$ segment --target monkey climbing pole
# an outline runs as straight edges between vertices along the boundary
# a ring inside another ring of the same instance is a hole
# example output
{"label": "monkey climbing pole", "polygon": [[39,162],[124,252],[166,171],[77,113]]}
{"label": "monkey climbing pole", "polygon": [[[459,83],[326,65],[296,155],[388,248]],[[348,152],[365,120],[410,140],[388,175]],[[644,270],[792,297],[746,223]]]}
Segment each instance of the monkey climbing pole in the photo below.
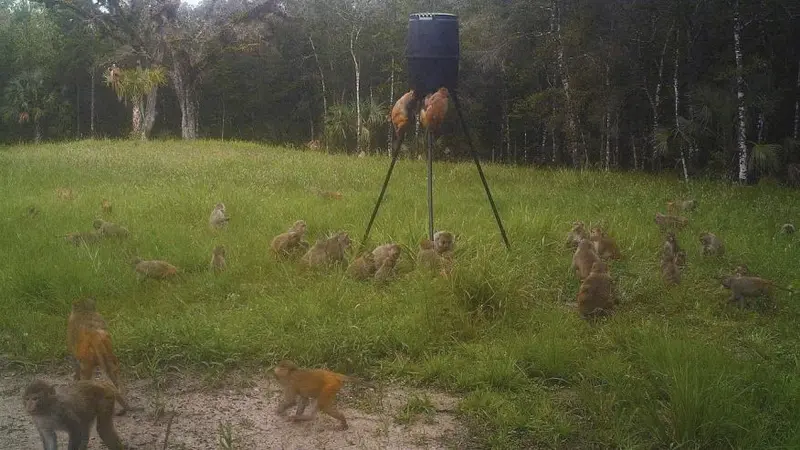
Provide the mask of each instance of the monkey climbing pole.
{"label": "monkey climbing pole", "polygon": [[[414,92],[413,104],[418,105],[425,96],[443,87],[449,90],[471,153],[505,246],[510,249],[510,245],[499,214],[470,135],[459,100],[457,88],[459,55],[459,32],[457,16],[451,14],[431,13],[415,13],[410,15],[406,47],[406,54],[410,85]],[[428,237],[433,241],[434,227],[433,190],[433,156],[434,142],[432,133],[426,130],[427,164]],[[392,173],[400,152],[400,145],[393,146],[391,162],[379,195],[366,229],[361,246],[366,242],[383,199]]]}

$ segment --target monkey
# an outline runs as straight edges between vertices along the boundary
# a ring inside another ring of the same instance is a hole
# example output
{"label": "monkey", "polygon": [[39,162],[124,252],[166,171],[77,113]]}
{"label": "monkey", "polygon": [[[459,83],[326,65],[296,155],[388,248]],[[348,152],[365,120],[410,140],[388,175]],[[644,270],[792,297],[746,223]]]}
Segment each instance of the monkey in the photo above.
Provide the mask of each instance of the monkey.
{"label": "monkey", "polygon": [[366,157],[366,152],[363,150],[359,152],[357,156],[358,158],[362,158]]}
{"label": "monkey", "polygon": [[339,200],[343,198],[343,194],[337,191],[319,191],[318,194],[319,195],[324,198],[333,199]]}
{"label": "monkey", "polygon": [[65,240],[70,243],[76,246],[83,244],[92,244],[97,242],[101,239],[101,235],[95,231],[91,231],[89,232],[75,232],[69,233],[65,236]]}
{"label": "monkey", "polygon": [[663,253],[668,254],[677,255],[681,250],[678,243],[675,233],[671,231],[666,233],[665,241],[663,247]]}
{"label": "monkey", "polygon": [[683,268],[686,266],[687,258],[686,252],[683,250],[679,250],[674,256],[674,262],[679,268]]}
{"label": "monkey", "polygon": [[106,199],[103,199],[101,204],[101,208],[103,212],[103,213],[110,214],[112,211],[112,206],[110,202]]}
{"label": "monkey", "polygon": [[226,225],[229,220],[225,213],[225,205],[222,203],[217,203],[214,208],[209,218],[209,223],[210,227],[217,229],[221,229]]}
{"label": "monkey", "polygon": [[781,226],[781,232],[785,234],[793,234],[796,230],[794,225],[790,223],[786,223]]}
{"label": "monkey", "polygon": [[217,273],[224,271],[226,268],[226,263],[225,259],[226,251],[224,245],[219,245],[214,247],[212,251],[212,256],[210,264],[210,271]]}
{"label": "monkey", "polygon": [[387,259],[394,258],[396,262],[395,256],[399,256],[401,252],[401,248],[399,244],[393,243],[387,243],[389,244],[384,244],[377,247],[372,251],[373,259],[376,267],[382,266]]}
{"label": "monkey", "polygon": [[599,227],[593,227],[591,230],[590,238],[599,257],[603,259],[620,259],[621,255],[614,239],[606,235],[606,233]]}
{"label": "monkey", "polygon": [[675,201],[671,201],[667,203],[667,208],[670,214],[675,214],[682,211],[692,211],[697,207],[697,202],[693,199],[687,199],[689,200]]}
{"label": "monkey", "polygon": [[[313,420],[318,409],[339,420],[342,430],[349,428],[345,416],[334,407],[336,395],[345,381],[357,381],[357,379],[323,369],[301,369],[294,362],[287,360],[281,360],[274,370],[274,374],[283,391],[283,400],[277,410],[277,414],[282,414],[289,408],[298,403],[297,397],[301,398],[295,415],[291,420],[298,421]],[[317,398],[316,406],[310,415],[302,415],[308,403],[309,399]]]}
{"label": "monkey", "polygon": [[378,282],[386,282],[394,276],[395,268],[396,265],[401,253],[401,247],[397,244],[388,244],[390,245],[388,253],[384,257],[380,266],[377,266],[377,258],[376,261],[377,271],[375,272],[374,279]]}
{"label": "monkey", "polygon": [[595,250],[591,240],[585,239],[580,241],[573,257],[571,269],[575,271],[576,276],[582,281],[588,277],[594,263],[600,261],[600,259]]}
{"label": "monkey", "polygon": [[586,232],[584,223],[581,221],[577,221],[573,223],[571,231],[567,234],[566,245],[564,245],[568,248],[577,248],[579,242],[583,239],[588,239],[589,237]]}
{"label": "monkey", "polygon": [[72,189],[70,188],[61,187],[56,190],[57,195],[59,199],[64,200],[71,200],[74,198]]}
{"label": "monkey", "polygon": [[417,264],[434,270],[438,270],[442,268],[444,264],[444,258],[435,252],[433,241],[426,238],[420,241],[419,246],[419,250],[417,256]]}
{"label": "monkey", "polygon": [[740,277],[742,276],[746,276],[750,274],[748,267],[746,264],[739,264],[735,269],[735,275]]}
{"label": "monkey", "polygon": [[86,449],[91,435],[91,424],[96,421],[96,428],[102,442],[111,450],[122,450],[124,447],[113,423],[114,403],[119,394],[114,387],[104,381],[81,380],[64,387],[58,394],[53,386],[43,380],[34,380],[26,388],[23,394],[23,402],[25,410],[31,417],[40,435],[44,450],[58,450],[56,430],[67,431],[69,437],[68,450]]}
{"label": "monkey", "polygon": [[270,242],[270,247],[277,257],[284,257],[289,256],[297,251],[302,249],[307,250],[309,245],[303,238],[305,234],[307,226],[305,220],[297,220],[287,232],[279,234]]}
{"label": "monkey", "polygon": [[[73,302],[67,325],[67,346],[70,353],[75,359],[74,364],[74,380],[88,380],[92,379],[96,367],[100,366],[113,384],[121,391],[119,376],[119,362],[113,351],[110,334],[104,319],[96,310],[96,304],[94,299],[90,297]],[[120,414],[124,414],[129,408],[121,393],[117,396],[122,409]]]}
{"label": "monkey", "polygon": [[434,241],[433,239],[434,249],[437,254],[441,256],[452,255],[455,249],[455,236],[451,232],[445,231],[437,231],[434,235]]}
{"label": "monkey", "polygon": [[700,235],[699,240],[703,247],[702,252],[704,256],[721,256],[724,254],[725,248],[722,240],[712,233],[707,232]]}
{"label": "monkey", "polygon": [[139,258],[135,258],[132,262],[133,265],[138,277],[142,280],[146,278],[163,279],[169,278],[175,276],[177,273],[177,268],[165,261],[157,260],[142,260]]}
{"label": "monkey", "polygon": [[420,114],[420,124],[427,130],[431,132],[436,132],[440,127],[447,113],[448,105],[449,92],[447,88],[441,86],[435,93],[427,95],[424,100],[424,104]]}
{"label": "monkey", "polygon": [[361,281],[369,279],[373,277],[377,269],[374,259],[373,253],[369,252],[364,252],[359,256],[348,266],[347,271],[348,275],[354,279]]}
{"label": "monkey", "polygon": [[722,279],[722,287],[730,289],[732,293],[730,299],[731,302],[737,301],[739,307],[744,307],[746,297],[758,297],[763,295],[771,297],[773,288],[776,288],[788,291],[793,295],[793,290],[785,288],[775,285],[772,281],[757,277],[741,275]]}
{"label": "monkey", "polygon": [[317,267],[328,264],[346,264],[345,251],[351,244],[350,238],[346,232],[340,232],[324,240],[318,240],[306,253],[300,261],[310,267]]}
{"label": "monkey", "polygon": [[392,152],[393,156],[399,150],[401,146],[408,128],[411,122],[410,118],[416,108],[413,106],[417,103],[415,91],[411,90],[403,95],[398,100],[393,106],[389,118],[392,124],[394,133],[392,143]]}
{"label": "monkey", "polygon": [[93,226],[101,236],[111,238],[124,238],[129,236],[129,232],[126,228],[113,223],[105,221],[101,219],[97,219],[93,222]]}
{"label": "monkey", "polygon": [[667,284],[679,284],[681,280],[681,275],[676,255],[665,251],[661,263],[661,269],[662,277]]}
{"label": "monkey", "polygon": [[311,140],[306,143],[306,147],[307,147],[311,150],[318,150],[322,147],[319,140]]}
{"label": "monkey", "polygon": [[614,306],[612,283],[606,263],[599,260],[593,263],[589,274],[583,281],[580,287],[577,297],[577,303],[579,312],[582,318],[587,319],[587,318],[610,314]]}
{"label": "monkey", "polygon": [[660,213],[656,213],[655,218],[655,223],[664,231],[668,228],[672,228],[681,229],[688,225],[688,219],[684,217],[680,216],[668,215],[664,215]]}

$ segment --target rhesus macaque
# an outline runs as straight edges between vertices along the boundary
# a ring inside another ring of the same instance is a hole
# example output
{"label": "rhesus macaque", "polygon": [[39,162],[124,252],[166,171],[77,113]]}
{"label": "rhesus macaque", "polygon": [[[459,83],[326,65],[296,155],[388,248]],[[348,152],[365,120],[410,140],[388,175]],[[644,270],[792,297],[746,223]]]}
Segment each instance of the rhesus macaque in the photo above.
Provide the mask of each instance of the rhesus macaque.
{"label": "rhesus macaque", "polygon": [[781,232],[785,234],[793,234],[796,230],[794,225],[790,223],[786,223],[781,226]]}
{"label": "rhesus macaque", "polygon": [[214,247],[212,251],[212,256],[210,264],[210,271],[217,273],[224,271],[226,268],[226,263],[225,259],[226,251],[224,245],[219,245]]}
{"label": "rhesus macaque", "polygon": [[417,264],[428,268],[432,270],[441,270],[444,265],[444,258],[435,252],[433,241],[426,238],[420,241],[419,246],[419,250],[417,256]]}
{"label": "rhesus macaque", "polygon": [[577,297],[577,302],[579,313],[584,319],[608,314],[612,312],[615,302],[613,298],[612,280],[608,272],[607,264],[598,260],[592,264],[591,270],[589,274],[583,281],[580,287]]}
{"label": "rhesus macaque", "polygon": [[425,129],[431,132],[437,132],[445,118],[448,108],[449,91],[446,87],[441,87],[435,92],[425,97],[423,107],[420,113],[420,123]]}
{"label": "rhesus macaque", "polygon": [[392,146],[392,152],[393,154],[399,150],[401,146],[408,128],[411,122],[409,119],[412,115],[414,110],[413,105],[415,102],[415,92],[412,90],[403,95],[393,106],[389,118],[392,123],[394,131]]}
{"label": "rhesus macaque", "polygon": [[678,243],[675,233],[670,231],[666,233],[665,241],[663,247],[663,254],[677,255],[681,250]]}
{"label": "rhesus macaque", "polygon": [[688,224],[688,219],[682,216],[666,215],[657,212],[655,215],[655,223],[659,226],[662,231],[666,231],[668,228],[672,228],[681,229]]}
{"label": "rhesus macaque", "polygon": [[321,190],[317,192],[321,197],[330,199],[334,199],[339,200],[343,198],[343,194],[337,191],[327,191]]}
{"label": "rhesus macaque", "polygon": [[347,232],[340,232],[324,240],[318,240],[306,253],[301,259],[302,262],[310,267],[317,267],[329,264],[335,264],[339,263],[346,264],[345,251],[349,247],[351,242]]}
{"label": "rhesus macaque", "polygon": [[101,219],[97,219],[93,222],[93,226],[101,236],[105,237],[114,238],[124,238],[128,236],[129,232],[126,228],[113,223],[105,221]]}
{"label": "rhesus macaque", "polygon": [[214,208],[209,218],[209,224],[212,228],[219,229],[223,228],[227,224],[229,220],[225,213],[225,205],[222,203],[217,203]]}
{"label": "rhesus macaque", "polygon": [[400,255],[401,249],[400,245],[395,243],[387,243],[389,244],[384,244],[377,247],[372,251],[373,259],[377,268],[384,264],[385,260],[395,257]]}
{"label": "rhesus macaque", "polygon": [[735,268],[735,272],[734,272],[736,276],[745,276],[750,275],[750,273],[747,265],[745,264],[740,264]]}
{"label": "rhesus macaque", "polygon": [[76,246],[83,244],[90,244],[98,242],[101,238],[100,232],[93,231],[88,232],[75,232],[69,233],[65,236],[65,240],[70,243]]}
{"label": "rhesus macaque", "polygon": [[104,214],[109,214],[112,212],[112,206],[110,202],[106,199],[103,199],[101,204],[101,208]]}
{"label": "rhesus macaque", "polygon": [[362,158],[366,157],[366,152],[363,150],[359,152],[357,156],[358,158]]}
{"label": "rhesus macaque", "polygon": [[[74,365],[74,380],[92,380],[96,367],[100,367],[116,387],[121,390],[119,375],[119,362],[113,351],[110,334],[103,318],[96,310],[95,300],[91,297],[73,302],[67,325],[67,344],[70,354],[75,358]],[[122,409],[121,414],[128,410],[128,406],[121,394],[117,396]]]}
{"label": "rhesus macaque", "polygon": [[307,250],[309,246],[308,242],[304,241],[303,238],[307,230],[306,222],[302,220],[297,220],[290,229],[286,232],[278,235],[271,241],[270,246],[271,250],[277,255],[275,256],[284,257],[289,256],[300,250]]}
{"label": "rhesus macaque", "polygon": [[661,263],[661,269],[662,277],[667,284],[679,284],[681,280],[681,275],[676,255],[665,251]]}
{"label": "rhesus macaque", "polygon": [[382,259],[380,266],[377,266],[377,258],[376,261],[377,270],[375,273],[374,277],[377,282],[385,282],[394,277],[395,267],[402,251],[398,244],[392,244],[388,252]]}
{"label": "rhesus macaque", "polygon": [[683,250],[679,250],[675,255],[674,257],[674,261],[676,265],[680,268],[684,268],[686,266],[687,258],[686,252]]}
{"label": "rhesus macaque", "polygon": [[704,256],[722,256],[725,250],[724,245],[720,238],[712,233],[705,232],[700,235],[699,240],[702,244],[703,248],[702,252]]}
{"label": "rhesus macaque", "polygon": [[[355,379],[338,373],[322,369],[302,369],[290,360],[281,360],[274,370],[275,376],[283,391],[283,400],[277,410],[277,414],[282,414],[289,408],[298,403],[298,397],[301,398],[295,415],[292,420],[297,421],[314,420],[318,409],[339,420],[342,429],[347,429],[348,425],[345,416],[335,408],[335,398],[344,381],[356,381]],[[302,415],[310,399],[317,399],[316,405],[310,415]]]}
{"label": "rhesus macaque", "polygon": [[177,273],[177,268],[165,261],[157,260],[142,260],[139,258],[135,258],[132,262],[138,277],[142,280],[146,278],[163,279],[169,278],[175,276]]}
{"label": "rhesus macaque", "polygon": [[585,229],[585,224],[581,221],[577,221],[573,223],[571,231],[567,234],[566,245],[567,248],[577,248],[579,242],[584,239],[588,239],[589,237]]}
{"label": "rhesus macaque", "polygon": [[667,203],[667,208],[669,213],[675,215],[681,212],[694,210],[697,206],[697,202],[693,199],[687,199],[689,200],[675,201],[671,201]]}
{"label": "rhesus macaque", "polygon": [[311,140],[306,143],[306,147],[307,147],[311,150],[318,150],[321,148],[321,144],[319,140]]}
{"label": "rhesus macaque", "polygon": [[455,249],[455,236],[451,232],[445,231],[439,231],[434,234],[434,249],[438,255],[443,256],[451,256]]}
{"label": "rhesus macaque", "polygon": [[599,227],[592,227],[590,238],[594,246],[596,252],[601,259],[620,259],[621,255],[614,239],[606,235],[606,233]]}
{"label": "rhesus macaque", "polygon": [[71,200],[74,198],[72,189],[70,188],[61,187],[56,190],[57,195],[59,199],[64,200]]}
{"label": "rhesus macaque", "polygon": [[353,279],[361,281],[369,279],[373,277],[377,269],[374,259],[373,253],[369,252],[364,252],[353,261],[347,268],[347,274]]}
{"label": "rhesus macaque", "polygon": [[66,431],[69,436],[68,450],[81,450],[87,448],[91,432],[91,426],[95,421],[98,435],[104,444],[111,450],[122,450],[124,447],[118,434],[113,425],[113,415],[115,400],[119,394],[114,387],[104,381],[80,380],[62,388],[58,393],[53,386],[41,380],[35,380],[26,387],[23,396],[24,409],[31,417],[41,437],[44,450],[58,450],[56,431]]}
{"label": "rhesus macaque", "polygon": [[596,252],[592,243],[588,238],[580,241],[576,250],[573,256],[571,270],[574,270],[577,277],[582,281],[588,277],[591,271],[593,264],[600,261],[600,259]]}
{"label": "rhesus macaque", "polygon": [[745,297],[758,297],[763,295],[771,297],[773,288],[785,290],[794,293],[791,289],[784,288],[776,285],[771,281],[759,277],[738,275],[737,276],[724,278],[722,281],[722,286],[732,291],[730,302],[737,301],[739,307],[745,307]]}

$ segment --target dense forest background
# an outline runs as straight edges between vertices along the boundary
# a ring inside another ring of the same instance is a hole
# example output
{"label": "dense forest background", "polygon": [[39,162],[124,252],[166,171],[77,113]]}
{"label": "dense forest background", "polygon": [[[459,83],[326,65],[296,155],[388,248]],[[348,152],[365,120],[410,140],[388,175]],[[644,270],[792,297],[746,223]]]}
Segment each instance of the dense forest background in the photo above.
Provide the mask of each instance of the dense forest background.
{"label": "dense forest background", "polygon": [[[458,13],[461,26],[461,74],[459,91],[482,158],[504,163],[597,167],[608,169],[672,171],[682,177],[710,175],[745,181],[770,176],[800,185],[800,3],[795,0],[264,0],[204,0],[194,6],[177,0],[0,0],[0,143],[99,137],[244,139],[316,147],[330,151],[387,152],[390,130],[387,118],[389,107],[407,88],[404,52],[408,13],[433,11]],[[439,145],[448,159],[468,156],[465,138],[451,116]],[[410,139],[407,152],[419,152],[419,140]]]}

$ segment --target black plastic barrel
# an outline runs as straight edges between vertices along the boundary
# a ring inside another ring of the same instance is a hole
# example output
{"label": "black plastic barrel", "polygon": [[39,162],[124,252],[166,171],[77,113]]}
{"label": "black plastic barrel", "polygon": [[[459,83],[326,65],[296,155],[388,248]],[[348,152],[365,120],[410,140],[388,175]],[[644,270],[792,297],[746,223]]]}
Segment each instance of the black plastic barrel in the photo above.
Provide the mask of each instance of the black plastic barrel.
{"label": "black plastic barrel", "polygon": [[457,86],[459,58],[459,34],[458,19],[456,15],[440,13],[415,13],[410,15],[406,46],[407,67],[409,74],[410,87],[422,95],[433,92],[443,86],[453,91]]}

